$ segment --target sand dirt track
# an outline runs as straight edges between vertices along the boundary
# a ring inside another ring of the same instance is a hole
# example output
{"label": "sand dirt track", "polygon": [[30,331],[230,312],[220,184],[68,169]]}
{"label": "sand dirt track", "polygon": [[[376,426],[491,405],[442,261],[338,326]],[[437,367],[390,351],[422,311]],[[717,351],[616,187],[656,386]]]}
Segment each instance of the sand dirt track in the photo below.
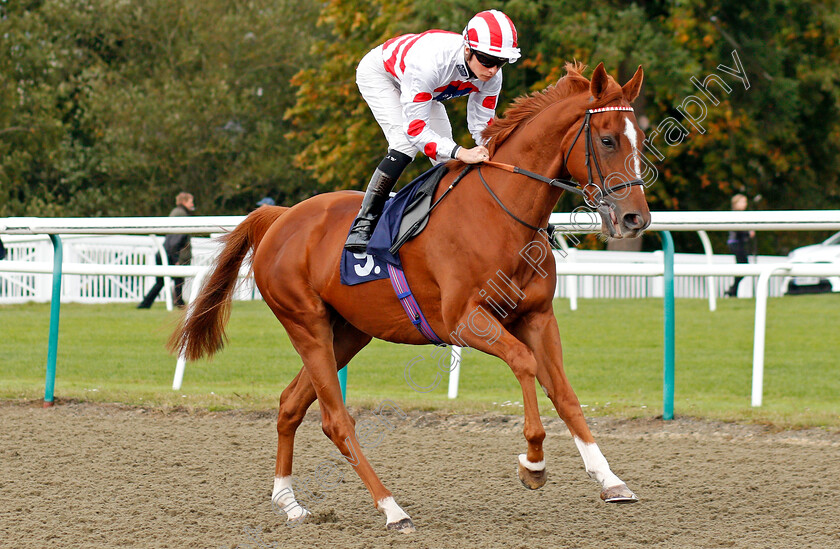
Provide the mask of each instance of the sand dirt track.
{"label": "sand dirt track", "polygon": [[[837,497],[840,474],[840,434],[815,430],[774,432],[760,426],[742,426],[681,419],[666,423],[653,420],[590,420],[595,436],[613,468],[642,499],[635,505],[606,505],[599,500],[598,486],[586,476],[574,445],[560,420],[547,419],[546,456],[550,480],[542,490],[531,492],[521,486],[515,475],[516,455],[525,449],[520,417],[491,415],[457,416],[413,412],[367,454],[382,479],[419,528],[411,536],[387,532],[362,483],[345,462],[343,482],[311,507],[316,521],[288,529],[270,507],[275,447],[274,414],[232,412],[193,414],[87,404],[66,404],[45,411],[29,403],[0,405],[0,547],[227,547],[328,548],[675,547],[840,547],[840,510]],[[310,477],[325,458],[329,447],[316,413],[310,413],[299,431],[296,446],[295,477]],[[358,420],[372,412],[354,410]]]}

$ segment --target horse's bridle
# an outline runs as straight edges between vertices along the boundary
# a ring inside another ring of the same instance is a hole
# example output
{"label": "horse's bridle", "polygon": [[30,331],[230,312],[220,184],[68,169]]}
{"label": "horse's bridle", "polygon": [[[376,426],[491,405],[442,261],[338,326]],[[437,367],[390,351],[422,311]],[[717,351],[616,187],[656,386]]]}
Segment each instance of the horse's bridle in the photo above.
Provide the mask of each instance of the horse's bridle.
{"label": "horse's bridle", "polygon": [[[585,164],[587,169],[588,181],[586,185],[582,186],[575,180],[556,178],[552,179],[521,168],[517,166],[485,160],[482,164],[501,169],[528,177],[582,196],[588,205],[595,208],[608,226],[611,233],[615,230],[610,213],[612,209],[610,202],[615,200],[611,196],[614,192],[635,186],[644,185],[644,181],[638,178],[608,187],[602,191],[594,183],[592,167],[592,162],[602,183],[606,183],[599,165],[592,140],[590,120],[591,114],[614,111],[626,111],[633,112],[633,108],[628,106],[615,106],[587,109],[582,123],[564,158],[562,169],[566,167],[570,155],[581,134],[585,129]],[[522,220],[513,214],[501,201],[484,180],[479,165],[478,172],[480,180],[491,195],[502,208],[506,212],[518,222],[534,230],[541,229]],[[588,196],[586,190],[594,188],[596,192],[589,191],[593,196]]]}

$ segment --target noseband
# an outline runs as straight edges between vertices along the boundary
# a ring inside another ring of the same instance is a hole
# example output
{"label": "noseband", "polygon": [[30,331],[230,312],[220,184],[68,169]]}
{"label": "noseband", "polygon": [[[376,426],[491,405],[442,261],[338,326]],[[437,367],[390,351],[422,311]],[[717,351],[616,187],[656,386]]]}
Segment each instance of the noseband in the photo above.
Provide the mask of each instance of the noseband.
{"label": "noseband", "polygon": [[[601,190],[594,183],[592,166],[593,162],[601,183],[606,184],[595,153],[591,132],[590,118],[592,114],[613,111],[626,111],[633,112],[633,108],[628,106],[614,106],[586,110],[583,122],[566,154],[562,164],[565,169],[571,153],[580,136],[584,131],[585,153],[585,163],[587,170],[588,180],[586,185],[582,186],[575,180],[557,178],[551,179],[546,177],[512,165],[490,161],[483,162],[483,164],[528,177],[582,196],[587,204],[597,210],[609,228],[610,232],[614,232],[614,227],[610,213],[612,209],[610,202],[615,200],[610,196],[617,191],[643,185],[644,181],[638,178],[611,186]],[[502,208],[506,212],[518,222],[534,230],[540,229],[520,219],[508,210],[482,177],[480,166],[477,172],[481,181],[490,194]],[[588,196],[586,190],[594,188],[593,197]],[[600,198],[595,199],[600,194]]]}

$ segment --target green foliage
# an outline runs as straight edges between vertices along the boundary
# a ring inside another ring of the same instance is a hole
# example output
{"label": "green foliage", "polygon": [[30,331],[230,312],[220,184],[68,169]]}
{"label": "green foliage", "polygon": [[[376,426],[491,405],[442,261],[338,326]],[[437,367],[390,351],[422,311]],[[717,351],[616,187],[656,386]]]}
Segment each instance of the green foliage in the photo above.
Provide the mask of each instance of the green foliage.
{"label": "green foliage", "polygon": [[[698,61],[691,73],[701,79],[721,63],[732,67],[732,50],[737,51],[751,83],[748,90],[733,77],[725,78],[734,90],[715,108],[710,103],[705,135],[692,131],[686,143],[669,151],[663,166],[664,207],[677,209],[727,209],[730,196],[737,191],[764,198],[757,207],[764,209],[819,209],[840,207],[840,81],[836,69],[840,55],[840,19],[837,0],[826,0],[804,4],[788,0],[737,2],[693,1],[677,3],[664,22],[682,48]],[[763,251],[787,252],[794,244],[795,235],[763,238]],[[698,91],[685,80],[679,82],[677,101]]]}
{"label": "green foliage", "polygon": [[387,149],[380,129],[375,123],[355,84],[355,68],[362,57],[371,49],[388,38],[403,31],[402,23],[409,11],[410,2],[403,0],[333,0],[324,4],[317,26],[326,29],[327,35],[312,46],[312,56],[320,61],[317,66],[300,71],[292,82],[298,87],[296,105],[285,114],[294,128],[287,135],[301,149],[296,158],[297,165],[310,170],[324,189],[360,188],[367,182],[373,166],[379,162]]}
{"label": "green foliage", "polygon": [[250,210],[258,199],[266,195],[291,203],[309,196],[311,184],[304,173],[290,168],[293,155],[284,138],[283,114],[293,100],[288,79],[309,61],[306,49],[317,6],[311,3],[261,0],[234,3],[223,0],[144,1],[90,0],[48,0],[11,7],[1,23],[0,80],[0,215],[161,215],[171,207],[175,194],[183,189],[194,193],[201,213],[241,213]]}

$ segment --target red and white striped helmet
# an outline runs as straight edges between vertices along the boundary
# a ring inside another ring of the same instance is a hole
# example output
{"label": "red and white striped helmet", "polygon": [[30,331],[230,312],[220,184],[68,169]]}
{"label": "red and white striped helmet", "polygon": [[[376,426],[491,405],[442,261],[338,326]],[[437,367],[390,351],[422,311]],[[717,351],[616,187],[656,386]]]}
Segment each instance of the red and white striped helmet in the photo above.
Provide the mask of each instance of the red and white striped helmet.
{"label": "red and white striped helmet", "polygon": [[497,10],[487,10],[477,14],[470,20],[463,33],[465,43],[472,49],[496,57],[508,59],[509,63],[514,63],[521,55],[517,43],[517,31],[512,21],[503,13]]}

